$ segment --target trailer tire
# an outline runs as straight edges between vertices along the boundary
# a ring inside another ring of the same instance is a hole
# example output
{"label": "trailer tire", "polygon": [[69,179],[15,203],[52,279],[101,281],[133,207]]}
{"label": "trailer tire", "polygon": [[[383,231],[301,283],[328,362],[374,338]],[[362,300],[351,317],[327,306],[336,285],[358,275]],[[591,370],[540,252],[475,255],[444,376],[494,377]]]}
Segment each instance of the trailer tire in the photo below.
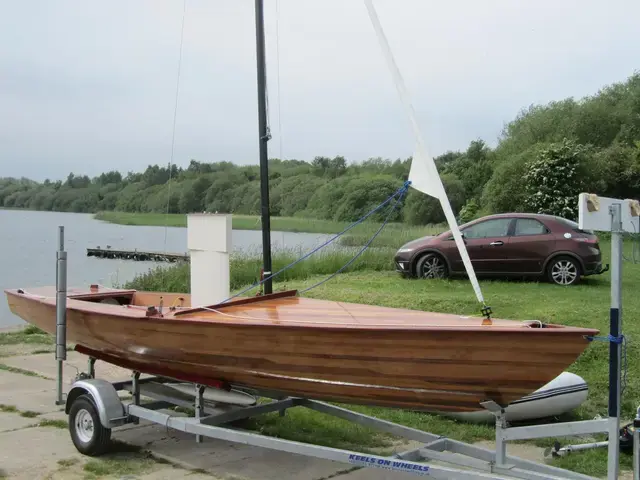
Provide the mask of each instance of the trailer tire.
{"label": "trailer tire", "polygon": [[107,452],[110,446],[111,432],[111,428],[105,428],[101,423],[97,409],[92,399],[89,395],[84,394],[76,398],[72,404],[69,413],[69,428],[72,441],[79,452],[85,455],[92,456],[99,456]]}

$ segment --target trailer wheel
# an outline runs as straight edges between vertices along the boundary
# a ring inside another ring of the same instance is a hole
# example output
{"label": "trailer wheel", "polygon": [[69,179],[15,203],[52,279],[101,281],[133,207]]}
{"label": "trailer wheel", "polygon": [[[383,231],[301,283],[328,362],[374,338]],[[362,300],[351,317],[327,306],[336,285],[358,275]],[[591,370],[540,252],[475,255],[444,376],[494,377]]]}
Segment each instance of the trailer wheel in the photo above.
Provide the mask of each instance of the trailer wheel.
{"label": "trailer wheel", "polygon": [[69,428],[72,440],[75,446],[80,453],[90,456],[99,456],[106,452],[110,446],[111,429],[103,426],[100,421],[99,415],[93,401],[89,395],[81,395],[72,402],[69,414]]}

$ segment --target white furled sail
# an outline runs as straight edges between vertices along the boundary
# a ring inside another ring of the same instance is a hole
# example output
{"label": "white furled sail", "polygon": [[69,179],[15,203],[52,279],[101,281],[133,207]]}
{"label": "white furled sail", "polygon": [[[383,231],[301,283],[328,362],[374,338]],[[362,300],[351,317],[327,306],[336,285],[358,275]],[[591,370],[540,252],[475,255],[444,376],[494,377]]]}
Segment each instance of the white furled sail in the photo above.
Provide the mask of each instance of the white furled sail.
{"label": "white furled sail", "polygon": [[410,170],[409,179],[413,188],[435,198],[439,199],[449,226],[453,235],[468,276],[472,284],[478,301],[484,305],[484,299],[470,259],[463,239],[437,169],[432,157],[428,154],[420,131],[409,95],[386,38],[375,9],[371,0],[364,0],[374,29],[395,84],[411,123],[417,143]]}

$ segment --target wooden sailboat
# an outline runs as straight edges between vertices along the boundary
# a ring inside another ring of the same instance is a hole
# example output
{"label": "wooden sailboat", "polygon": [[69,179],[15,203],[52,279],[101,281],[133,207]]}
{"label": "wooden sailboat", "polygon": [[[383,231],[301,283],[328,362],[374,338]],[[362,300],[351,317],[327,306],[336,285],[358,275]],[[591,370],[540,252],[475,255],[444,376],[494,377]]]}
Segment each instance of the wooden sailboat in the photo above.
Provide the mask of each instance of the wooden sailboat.
{"label": "wooden sailboat", "polygon": [[[542,387],[571,365],[588,345],[588,336],[598,334],[597,330],[556,325],[434,313],[302,298],[295,291],[272,294],[267,155],[268,130],[266,126],[263,22],[262,0],[256,0],[259,120],[264,274],[264,296],[240,299],[204,307],[192,305],[188,294],[142,292],[95,287],[67,289],[67,338],[81,352],[130,369],[218,387],[235,385],[266,389],[288,395],[325,400],[412,409],[461,412],[477,410],[481,402],[491,400],[504,406]],[[481,292],[436,167],[426,153],[416,129],[417,145],[409,177],[413,187],[440,200],[478,299],[484,305]],[[56,291],[54,287],[5,290],[12,313],[53,335],[56,330]],[[381,31],[369,1],[370,12],[376,31]],[[396,77],[396,85],[403,94],[403,88]]]}
{"label": "wooden sailboat", "polygon": [[[477,410],[482,401],[491,400],[505,406],[545,385],[572,364],[590,342],[584,337],[598,334],[597,330],[546,324],[494,319],[489,323],[480,318],[302,298],[292,291],[241,299],[209,307],[191,308],[188,294],[140,292],[95,287],[91,289],[69,289],[67,305],[67,338],[79,351],[130,369],[220,387],[230,385],[254,387],[306,398],[430,411],[434,410],[460,412]],[[55,288],[45,287],[31,290],[6,290],[11,312],[51,334],[56,330]]]}

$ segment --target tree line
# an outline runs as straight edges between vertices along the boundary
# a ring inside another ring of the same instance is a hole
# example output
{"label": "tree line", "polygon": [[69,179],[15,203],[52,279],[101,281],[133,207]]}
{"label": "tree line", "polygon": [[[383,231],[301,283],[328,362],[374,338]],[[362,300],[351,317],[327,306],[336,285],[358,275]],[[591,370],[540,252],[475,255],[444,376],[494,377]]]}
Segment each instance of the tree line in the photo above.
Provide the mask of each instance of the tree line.
{"label": "tree line", "polygon": [[[525,108],[504,128],[494,149],[480,139],[472,141],[465,151],[451,151],[434,158],[453,209],[464,222],[481,215],[511,211],[559,214],[571,219],[577,216],[577,196],[582,190],[619,198],[640,198],[640,72],[622,82],[606,86],[595,94],[578,100],[571,98]],[[0,207],[76,212],[114,211],[187,213],[201,211],[242,214],[260,214],[259,166],[239,166],[226,161],[209,163],[192,160],[187,167],[150,165],[142,172],[105,172],[93,178],[72,173],[64,180],[38,182],[24,178],[0,178]],[[342,155],[333,158],[317,157],[311,161],[270,159],[269,164],[270,204],[272,215],[353,221],[388,198],[408,177],[412,158],[391,160],[376,158],[350,164]],[[411,189],[402,206],[393,212],[391,220],[417,225],[443,222],[444,217],[438,201]],[[381,211],[373,218],[379,220],[388,213]]]}

